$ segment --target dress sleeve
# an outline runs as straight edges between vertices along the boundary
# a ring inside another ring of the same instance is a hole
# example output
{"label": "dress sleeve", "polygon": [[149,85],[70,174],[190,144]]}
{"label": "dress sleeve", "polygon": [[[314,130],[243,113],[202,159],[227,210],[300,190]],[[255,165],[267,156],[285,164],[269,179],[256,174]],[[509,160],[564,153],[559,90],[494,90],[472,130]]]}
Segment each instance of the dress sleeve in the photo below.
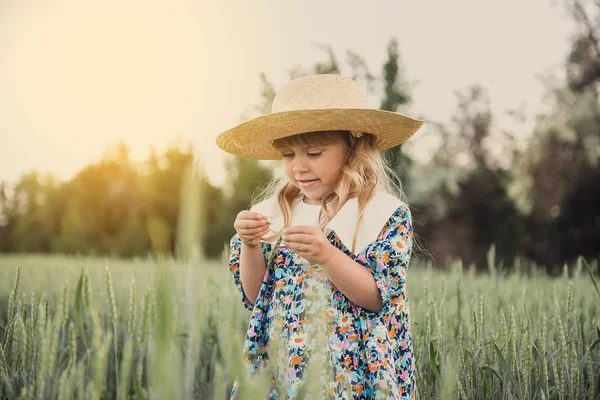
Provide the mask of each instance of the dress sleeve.
{"label": "dress sleeve", "polygon": [[393,214],[385,225],[375,242],[371,243],[366,251],[358,255],[355,260],[364,265],[372,271],[376,284],[380,291],[383,307],[379,313],[371,312],[355,305],[354,311],[357,318],[357,327],[361,336],[362,350],[360,358],[367,366],[367,377],[366,388],[375,398],[396,399],[414,398],[415,391],[414,372],[414,363],[408,302],[406,297],[405,284],[406,273],[411,256],[413,240],[412,222],[409,209],[402,205]]}
{"label": "dress sleeve", "polygon": [[378,313],[371,312],[356,306],[358,313],[370,318],[386,315],[401,301],[403,296],[407,269],[411,258],[413,241],[412,219],[409,208],[401,206],[394,212],[385,225],[377,238],[367,249],[356,257],[355,261],[365,266],[372,272],[382,299],[382,310]]}
{"label": "dress sleeve", "polygon": [[[233,277],[234,282],[239,291],[241,292],[242,302],[246,309],[252,311],[255,307],[246,296],[243,289],[240,277],[240,258],[242,243],[238,234],[235,234],[230,241],[229,269]],[[263,242],[262,245],[262,250],[266,262],[271,249],[271,244]],[[267,272],[262,280],[266,279]]]}

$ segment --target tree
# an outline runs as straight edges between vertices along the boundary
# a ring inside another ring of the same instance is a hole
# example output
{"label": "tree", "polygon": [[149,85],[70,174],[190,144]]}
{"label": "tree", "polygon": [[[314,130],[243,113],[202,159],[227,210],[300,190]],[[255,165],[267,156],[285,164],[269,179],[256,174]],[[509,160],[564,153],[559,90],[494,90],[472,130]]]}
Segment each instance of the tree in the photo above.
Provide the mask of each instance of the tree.
{"label": "tree", "polygon": [[600,33],[600,3],[595,3],[597,14],[595,24],[588,14],[587,8],[583,6],[579,0],[567,0],[566,4],[573,18],[578,23],[581,34],[575,39],[567,67],[567,73],[569,77],[569,84],[572,90],[579,91],[590,86],[595,82],[600,81]]}
{"label": "tree", "polygon": [[59,223],[62,213],[61,201],[62,197],[57,189],[55,179],[51,176],[42,177],[36,171],[23,175],[14,187],[12,203],[7,210],[7,215],[12,220],[10,224],[13,229],[10,233],[13,250],[21,252],[49,252],[53,250],[55,241],[59,228]]}
{"label": "tree", "polygon": [[565,65],[566,85],[551,88],[547,97],[549,104],[548,111],[539,115],[529,151],[533,156],[526,165],[527,172],[531,177],[531,187],[532,209],[526,220],[532,235],[527,245],[528,256],[551,266],[554,271],[560,271],[564,262],[570,261],[579,255],[598,256],[597,243],[600,236],[600,211],[596,205],[600,186],[598,179],[600,166],[600,111],[598,89],[600,78],[600,47],[598,43],[598,23],[594,26],[586,10],[578,0],[567,1],[575,21],[579,23],[580,33],[574,40]]}
{"label": "tree", "polygon": [[211,185],[207,178],[202,179],[202,189],[205,205],[205,220],[204,224],[207,232],[204,236],[203,245],[203,249],[204,253],[207,258],[217,258],[221,256],[224,248],[234,234],[233,223],[236,215],[240,210],[235,210],[229,204],[229,200],[222,188]]}
{"label": "tree", "polygon": [[[441,143],[436,153],[427,167],[427,176],[437,175],[437,186],[431,187],[429,193],[421,197],[415,208],[425,210],[417,215],[429,223],[424,235],[428,240],[430,250],[442,259],[450,257],[459,257],[466,263],[473,263],[483,269],[486,264],[486,256],[490,246],[495,245],[497,252],[497,258],[506,264],[510,263],[519,252],[519,246],[524,230],[520,215],[513,201],[508,195],[508,187],[512,179],[512,174],[493,159],[490,149],[489,140],[497,134],[487,93],[482,87],[475,85],[456,93],[458,105],[450,127],[442,124],[438,126]],[[436,205],[437,210],[431,208],[431,204]]]}
{"label": "tree", "polygon": [[143,185],[144,208],[143,209],[146,228],[149,236],[152,250],[155,254],[175,254],[176,248],[176,233],[179,219],[182,181],[185,171],[194,161],[194,155],[191,144],[184,145],[180,140],[171,144],[162,156],[157,156],[154,150],[146,164],[147,172]]}
{"label": "tree", "polygon": [[0,184],[0,252],[7,252],[12,250],[13,246],[12,241],[12,237],[14,229],[15,220],[14,209],[9,198],[7,183],[3,181]]}
{"label": "tree", "polygon": [[[396,40],[392,39],[388,45],[388,59],[383,68],[383,84],[384,92],[382,101],[380,107],[381,110],[396,112],[399,106],[409,103],[411,99],[406,85],[404,73],[399,62],[399,54]],[[392,177],[395,184],[404,190],[408,190],[410,184],[408,180],[410,170],[412,166],[412,160],[402,152],[402,144],[383,151],[383,156],[386,161],[394,173]]]}
{"label": "tree", "polygon": [[[254,197],[267,182],[272,179],[273,173],[270,168],[259,163],[254,160],[238,157],[229,159],[226,163],[227,179],[229,183],[228,189],[231,196],[229,205],[234,219],[236,214],[242,210],[248,209]],[[233,218],[230,223],[233,224]]]}
{"label": "tree", "polygon": [[140,192],[140,181],[138,172],[128,158],[128,148],[123,144],[119,144],[114,152],[107,152],[104,159],[83,169],[63,188],[66,200],[66,210],[61,221],[61,231],[56,250],[69,253],[96,254],[112,254],[120,256],[131,256],[145,254],[149,241],[143,223],[143,218],[139,200]]}

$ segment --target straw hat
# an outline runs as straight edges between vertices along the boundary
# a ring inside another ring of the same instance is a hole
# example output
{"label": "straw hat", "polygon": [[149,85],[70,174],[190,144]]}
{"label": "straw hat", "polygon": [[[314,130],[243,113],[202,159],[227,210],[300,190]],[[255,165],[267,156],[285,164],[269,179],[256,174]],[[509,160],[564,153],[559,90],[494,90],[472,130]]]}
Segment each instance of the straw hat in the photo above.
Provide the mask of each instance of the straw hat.
{"label": "straw hat", "polygon": [[375,135],[375,146],[381,151],[398,145],[409,139],[421,126],[424,122],[397,113],[368,108],[365,93],[353,79],[331,74],[305,76],[292,80],[280,89],[273,101],[271,113],[240,124],[222,133],[216,138],[217,144],[222,150],[238,156],[254,159],[273,160],[282,158],[281,152],[273,147],[272,142],[277,139],[297,134],[318,131],[345,130],[352,131],[355,136],[361,136],[361,132]]}

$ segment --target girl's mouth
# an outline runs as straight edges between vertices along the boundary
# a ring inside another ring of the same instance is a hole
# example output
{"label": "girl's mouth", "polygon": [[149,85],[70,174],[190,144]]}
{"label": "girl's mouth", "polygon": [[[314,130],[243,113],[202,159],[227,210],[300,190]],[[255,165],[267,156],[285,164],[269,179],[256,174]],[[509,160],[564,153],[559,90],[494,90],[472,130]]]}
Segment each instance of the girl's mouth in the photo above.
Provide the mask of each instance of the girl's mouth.
{"label": "girl's mouth", "polygon": [[312,180],[298,180],[299,185],[303,188],[306,188],[311,186],[315,184],[319,179],[316,179]]}

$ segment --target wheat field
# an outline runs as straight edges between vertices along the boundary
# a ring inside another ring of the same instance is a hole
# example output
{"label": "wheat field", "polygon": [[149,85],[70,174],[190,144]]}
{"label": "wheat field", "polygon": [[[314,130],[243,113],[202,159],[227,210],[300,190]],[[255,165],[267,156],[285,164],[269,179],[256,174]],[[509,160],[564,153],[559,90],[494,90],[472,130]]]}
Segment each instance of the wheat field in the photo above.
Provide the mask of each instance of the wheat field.
{"label": "wheat field", "polygon": [[[0,256],[0,398],[15,399],[115,399],[227,399],[235,381],[239,382],[241,399],[265,398],[267,376],[247,377],[244,372],[241,353],[249,314],[244,308],[227,268],[227,261],[184,263],[171,260],[125,260],[53,256]],[[581,259],[574,265],[566,266],[562,277],[550,277],[534,266],[517,262],[509,273],[495,263],[493,249],[489,252],[487,272],[479,274],[458,262],[452,263],[443,270],[415,261],[411,263],[407,280],[413,336],[418,396],[422,399],[488,398],[499,399],[598,399],[600,391],[600,294],[593,277],[599,266]],[[305,394],[317,391],[309,379]]]}

